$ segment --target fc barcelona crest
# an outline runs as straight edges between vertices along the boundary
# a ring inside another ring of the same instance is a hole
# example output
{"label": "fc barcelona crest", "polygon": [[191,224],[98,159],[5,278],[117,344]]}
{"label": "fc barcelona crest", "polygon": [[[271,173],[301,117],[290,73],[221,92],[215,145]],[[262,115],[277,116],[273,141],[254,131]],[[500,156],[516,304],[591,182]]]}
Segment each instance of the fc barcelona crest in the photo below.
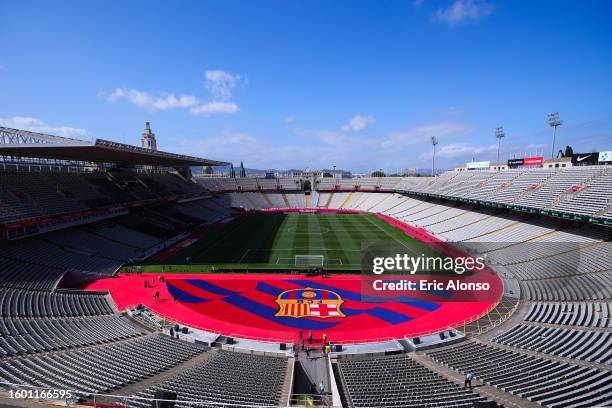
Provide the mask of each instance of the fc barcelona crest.
{"label": "fc barcelona crest", "polygon": [[279,294],[276,299],[279,309],[275,316],[280,317],[291,317],[295,318],[308,317],[324,318],[341,317],[346,317],[341,311],[340,306],[344,301],[337,293],[326,289],[302,288],[304,289],[294,289],[285,291]]}

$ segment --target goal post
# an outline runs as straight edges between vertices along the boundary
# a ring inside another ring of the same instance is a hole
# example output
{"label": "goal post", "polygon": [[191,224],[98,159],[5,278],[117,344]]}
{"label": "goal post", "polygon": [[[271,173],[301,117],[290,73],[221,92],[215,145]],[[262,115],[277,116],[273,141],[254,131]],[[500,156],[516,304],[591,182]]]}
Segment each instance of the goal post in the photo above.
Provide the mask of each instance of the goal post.
{"label": "goal post", "polygon": [[306,269],[318,267],[324,267],[325,259],[324,255],[295,255],[295,267],[297,268]]}

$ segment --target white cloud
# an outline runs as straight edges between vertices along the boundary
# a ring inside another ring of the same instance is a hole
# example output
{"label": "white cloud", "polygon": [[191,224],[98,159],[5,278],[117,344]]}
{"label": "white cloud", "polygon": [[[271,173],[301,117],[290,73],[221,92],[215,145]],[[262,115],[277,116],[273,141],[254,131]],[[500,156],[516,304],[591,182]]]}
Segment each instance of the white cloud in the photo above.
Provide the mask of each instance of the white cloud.
{"label": "white cloud", "polygon": [[183,108],[195,106],[198,104],[198,98],[192,95],[181,95],[177,98],[174,94],[170,94],[162,98],[155,99],[154,104],[154,108],[160,110],[165,110],[177,108]]}
{"label": "white cloud", "polygon": [[[362,137],[358,134],[349,133],[337,130],[292,128],[293,138],[271,138],[267,135],[262,137],[233,130],[226,130],[213,134],[195,137],[171,137],[166,141],[167,145],[159,148],[215,159],[238,163],[242,160],[249,168],[270,169],[331,168],[334,164],[340,168],[368,172],[381,167],[387,171],[396,171],[410,167],[429,167],[431,146],[429,144],[429,137],[434,134],[441,138],[439,149],[446,143],[462,143],[461,137],[471,135],[475,129],[465,124],[454,122],[442,122],[425,124],[396,133],[379,136]],[[441,158],[441,167],[451,168],[457,161]],[[423,153],[423,158],[418,156]]]}
{"label": "white cloud", "polygon": [[[315,144],[307,149],[308,155],[298,149],[295,154],[295,163],[303,164],[310,167],[325,166],[329,167],[329,160],[333,157],[334,164],[346,168],[368,171],[382,166],[386,168],[400,169],[409,166],[422,165],[430,159],[421,159],[418,153],[429,152],[429,139],[433,134],[441,137],[443,142],[447,143],[460,137],[471,134],[474,130],[471,126],[456,122],[439,122],[426,124],[408,129],[402,132],[397,132],[377,137],[360,137],[340,131],[323,130],[293,129],[294,134],[300,137],[300,143]],[[270,160],[275,161],[279,156],[274,155]]]}
{"label": "white cloud", "polygon": [[318,140],[327,145],[334,146],[341,148],[345,146],[353,145],[359,143],[361,139],[357,139],[349,137],[346,134],[338,132],[326,130],[318,130],[311,133]]}
{"label": "white cloud", "polygon": [[417,127],[411,128],[405,131],[392,133],[381,141],[381,147],[390,150],[397,149],[407,145],[411,145],[428,144],[431,136],[437,136],[438,138],[447,139],[466,135],[474,131],[474,128],[465,124],[456,122],[441,122],[422,125]]}
{"label": "white cloud", "polygon": [[10,118],[0,118],[0,126],[37,132],[73,138],[81,138],[89,136],[90,134],[86,129],[64,126],[52,126],[41,120],[36,118],[19,116],[15,116]]}
{"label": "white cloud", "polygon": [[446,8],[440,8],[435,12],[434,17],[437,20],[452,26],[467,20],[478,20],[488,16],[493,12],[494,6],[482,0],[454,0],[450,6]]}
{"label": "white cloud", "polygon": [[137,106],[137,107],[147,109],[153,111],[164,111],[177,108],[187,108],[196,106],[199,102],[197,97],[192,95],[176,95],[171,93],[155,97],[144,91],[133,89],[116,88],[113,93],[107,96],[106,100],[113,103],[119,100],[124,99]]}
{"label": "white cloud", "polygon": [[[476,146],[469,143],[453,143],[449,144],[439,144],[436,153],[436,158],[445,159],[464,159],[464,161],[470,160],[474,158],[478,161],[479,156],[488,155],[497,151],[497,145],[495,144],[479,146]],[[422,160],[427,159],[431,157],[431,152],[425,152],[418,157]]]}
{"label": "white cloud", "polygon": [[[440,158],[446,167],[462,164],[469,162],[473,160],[478,161],[489,160],[493,162],[496,160],[498,145],[495,143],[487,145],[477,145],[467,142],[459,142],[457,143],[444,144],[440,143],[436,150],[436,158]],[[507,158],[514,157],[519,157],[542,154],[543,150],[549,147],[545,144],[530,143],[528,144],[507,145],[502,144],[500,154],[500,161],[504,162]],[[419,160],[431,160],[431,145],[428,150],[422,153],[418,157]]]}
{"label": "white cloud", "polygon": [[358,114],[353,117],[348,123],[342,126],[342,130],[345,131],[359,132],[359,131],[363,130],[372,124],[376,123],[376,119],[372,116]]}
{"label": "white cloud", "polygon": [[[217,135],[197,139],[169,138],[168,146],[185,153],[237,163],[243,160],[247,167],[262,169],[279,169],[302,168],[312,166],[317,168],[328,167],[334,164],[348,163],[347,153],[334,146],[328,146],[320,143],[316,144],[302,145],[278,143],[270,141],[265,138],[253,136],[245,133],[226,130]],[[330,157],[338,161],[334,163],[329,163]],[[365,153],[360,158],[366,160]]]}
{"label": "white cloud", "polygon": [[148,92],[135,89],[117,88],[110,94],[100,93],[100,96],[109,102],[114,103],[120,100],[126,100],[139,108],[151,111],[166,111],[174,109],[188,109],[192,115],[205,116],[209,116],[215,114],[233,114],[239,112],[239,108],[237,104],[231,101],[232,93],[235,87],[242,78],[238,75],[233,75],[221,70],[210,70],[205,72],[205,86],[208,91],[212,95],[213,99],[207,102],[200,102],[198,96],[187,94],[164,93],[160,95],[153,95]]}
{"label": "white cloud", "polygon": [[222,70],[209,70],[205,72],[205,87],[214,97],[222,99],[230,99],[233,94],[233,90],[241,79],[241,76],[237,75],[233,75]]}
{"label": "white cloud", "polygon": [[291,124],[295,122],[295,117],[291,116],[287,116],[287,118],[286,116],[284,120],[285,122],[286,123]]}
{"label": "white cloud", "polygon": [[232,102],[210,101],[210,102],[196,106],[190,108],[190,113],[194,115],[200,115],[205,116],[218,113],[233,114],[239,112],[239,106]]}
{"label": "white cloud", "polygon": [[114,92],[106,97],[106,100],[113,103],[123,99],[131,103],[140,108],[152,111],[165,111],[173,109],[189,109],[189,112],[194,115],[205,116],[222,113],[230,114],[237,113],[239,109],[238,105],[232,102],[212,101],[201,104],[197,96],[183,94],[178,96],[174,94],[166,94],[154,97],[147,92],[133,89],[116,88]]}

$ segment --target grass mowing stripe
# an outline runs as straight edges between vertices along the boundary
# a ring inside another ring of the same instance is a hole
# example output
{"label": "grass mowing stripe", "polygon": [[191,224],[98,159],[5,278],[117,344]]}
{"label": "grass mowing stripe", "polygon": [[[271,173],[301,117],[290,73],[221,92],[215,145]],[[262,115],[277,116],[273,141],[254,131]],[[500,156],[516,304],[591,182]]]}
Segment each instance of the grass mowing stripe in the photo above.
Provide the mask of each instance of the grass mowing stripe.
{"label": "grass mowing stripe", "polygon": [[209,239],[206,239],[206,234],[204,240],[198,243],[198,251],[193,253],[192,256],[193,259],[198,259],[204,257],[206,253],[210,251],[214,247],[222,242],[229,237],[233,237],[234,233],[238,230],[245,224],[249,223],[252,220],[249,220],[245,217],[239,217],[223,228],[216,229],[217,234],[211,246],[205,245],[205,242],[208,243]]}
{"label": "grass mowing stripe", "polygon": [[[310,248],[309,222],[308,218],[311,216],[308,214],[300,214],[298,213],[294,215],[298,218],[298,227],[296,230],[296,235],[297,233],[296,239],[299,244],[299,248]],[[304,254],[303,251],[305,250],[301,250],[297,251],[292,251],[292,258],[297,254]]]}
{"label": "grass mowing stripe", "polygon": [[179,252],[164,263],[177,266],[185,261],[185,256],[192,254],[191,265],[185,265],[186,268],[195,272],[210,272],[210,265],[220,268],[231,269],[246,268],[265,269],[292,268],[296,254],[324,255],[328,262],[328,268],[338,270],[359,268],[361,261],[362,244],[367,243],[386,245],[399,244],[413,255],[421,249],[431,249],[382,220],[371,214],[302,214],[293,213],[289,214],[257,214],[239,217],[228,223],[208,226],[197,232],[202,235],[202,240]]}
{"label": "grass mowing stripe", "polygon": [[[329,248],[337,248],[341,245],[337,235],[337,230],[334,226],[333,221],[334,221],[333,217],[323,217],[319,219],[320,228],[321,227],[328,232],[322,236],[323,243],[322,247],[326,249]],[[326,251],[321,251],[325,258],[329,261],[331,254]]]}
{"label": "grass mowing stripe", "polygon": [[[292,251],[295,245],[296,233],[298,226],[298,219],[291,214],[287,214],[275,240],[272,248],[271,257],[271,263],[278,264],[281,258],[284,258],[292,259]],[[286,259],[283,261],[286,262]]]}
{"label": "grass mowing stripe", "polygon": [[[369,218],[367,218],[368,221],[373,224],[377,226],[379,229],[396,242],[402,246],[403,246],[414,256],[418,255],[417,253],[413,251],[413,247],[412,249],[411,246],[407,245],[406,242],[401,240],[397,238],[392,235],[382,227],[378,225],[372,220]],[[379,217],[375,219],[379,220]],[[388,225],[386,223],[385,227]]]}
{"label": "grass mowing stripe", "polygon": [[[347,215],[339,214],[338,217],[344,217],[343,219],[338,218],[337,226],[337,230],[345,237],[344,241],[339,242],[339,248],[343,251],[343,255],[346,259],[346,263],[351,264],[356,264],[360,262],[361,241],[365,238],[362,234],[359,227],[357,225],[362,214],[358,214],[353,219],[352,215]],[[349,226],[352,227],[349,232]],[[357,253],[354,251],[356,250],[360,251]]]}
{"label": "grass mowing stripe", "polygon": [[358,250],[359,247],[345,227],[346,225],[344,215],[340,214],[332,214],[329,220],[330,228],[333,232],[333,237],[331,233],[329,247],[338,249],[334,253],[329,255],[329,258],[335,258],[334,262],[340,262],[345,265],[349,265],[353,263],[351,258],[351,254],[346,252]]}
{"label": "grass mowing stripe", "polygon": [[242,259],[247,263],[270,263],[270,250],[273,245],[274,238],[283,221],[282,215],[274,214],[274,217],[265,217],[260,219],[258,226],[252,234],[248,233],[238,238],[242,240],[242,246],[243,252],[242,256],[236,263],[241,263],[240,259]]}

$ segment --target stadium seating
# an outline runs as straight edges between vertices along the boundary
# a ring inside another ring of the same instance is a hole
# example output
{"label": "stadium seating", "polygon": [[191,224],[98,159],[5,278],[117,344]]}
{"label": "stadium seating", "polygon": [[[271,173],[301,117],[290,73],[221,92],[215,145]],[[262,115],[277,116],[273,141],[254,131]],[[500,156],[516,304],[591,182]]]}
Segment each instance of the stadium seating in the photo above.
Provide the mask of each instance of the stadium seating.
{"label": "stadium seating", "polygon": [[468,371],[474,373],[477,379],[502,390],[540,404],[551,407],[585,407],[602,406],[610,401],[610,384],[612,380],[612,371],[568,363],[484,344],[474,341],[468,341],[458,345],[426,353],[437,361],[464,373]]}
{"label": "stadium seating", "polygon": [[5,287],[25,289],[53,289],[66,271],[62,269],[43,265],[34,264],[30,262],[13,259],[4,258],[0,257],[0,286]]}
{"label": "stadium seating", "polygon": [[[281,391],[284,382],[287,369],[287,358],[211,350],[207,360],[192,368],[146,390],[137,394],[137,397],[152,398],[156,391],[162,390],[176,393],[181,401],[200,401],[197,407],[241,407],[249,405],[276,406],[280,405]],[[130,406],[145,408],[151,406],[148,401],[130,400]],[[191,406],[181,402],[180,406]]]}
{"label": "stadium seating", "polygon": [[339,184],[339,179],[331,177],[323,177],[325,178],[320,178],[318,181],[318,190],[328,190],[336,188]]}
{"label": "stadium seating", "polygon": [[61,350],[78,347],[101,344],[137,336],[143,334],[143,330],[138,330],[126,320],[113,315],[106,316],[53,319],[6,319],[0,320],[0,355],[11,356],[56,350]]}
{"label": "stadium seating", "polygon": [[473,392],[447,380],[423,366],[406,355],[399,355],[386,357],[357,357],[338,360],[336,365],[342,385],[348,394],[346,405],[353,408],[366,407],[421,407],[425,406],[446,407],[472,407],[475,401],[485,401],[486,399]]}
{"label": "stadium seating", "polygon": [[593,178],[602,174],[603,169],[599,166],[589,166],[585,168],[574,168],[553,174],[541,187],[530,190],[514,203],[521,205],[525,205],[537,208],[548,208],[560,198],[563,193],[572,193],[571,186],[582,186]]}
{"label": "stadium seating", "polygon": [[[57,289],[71,276],[110,276],[125,262],[161,248],[163,243],[199,225],[214,223],[241,211],[236,208],[311,207],[360,210],[389,215],[475,253],[485,254],[493,268],[516,286],[516,295],[525,303],[521,322],[502,325],[488,337],[433,349],[425,352],[437,363],[464,372],[471,371],[486,384],[539,404],[552,407],[610,405],[611,357],[612,248],[606,228],[574,223],[508,209],[517,206],[612,219],[612,169],[607,165],[575,168],[444,173],[438,177],[320,178],[308,199],[296,178],[285,177],[276,179],[199,177],[196,184],[174,173],[54,172],[0,171],[0,225],[128,203],[129,214],[66,227],[16,240],[0,240],[0,381],[93,392],[107,392],[155,375],[197,356],[199,363],[183,372],[169,372],[161,382],[150,384],[135,396],[150,398],[159,390],[177,392],[183,400],[209,402],[201,406],[278,405],[286,391],[288,359],[213,350],[153,333],[116,312],[104,293]],[[357,356],[339,359],[333,368],[347,406],[469,406],[486,398],[453,383],[405,354],[396,356]],[[131,400],[131,407],[151,406],[149,401]],[[484,207],[478,203],[496,204]]]}
{"label": "stadium seating", "polygon": [[301,208],[305,207],[305,197],[303,193],[289,193],[285,195],[287,197],[289,204],[290,207],[297,208]]}
{"label": "stadium seating", "polygon": [[42,211],[30,205],[30,199],[24,194],[22,194],[22,189],[10,189],[10,187],[6,185],[2,185],[0,191],[0,222],[7,223],[14,221],[26,220],[39,217],[43,215]]}
{"label": "stadium seating", "polygon": [[[68,270],[95,271],[102,274],[112,274],[123,262],[103,256],[91,251],[87,251],[61,244],[53,243],[44,236],[38,237],[30,238],[22,242],[16,241],[3,244],[2,249],[2,254],[4,257],[41,265]],[[28,242],[24,246],[24,242]]]}
{"label": "stadium seating", "polygon": [[2,317],[30,318],[94,316],[112,314],[113,310],[107,301],[104,294],[97,294],[92,292],[70,291],[57,291],[53,292],[45,291],[31,291],[0,288],[0,313]]}
{"label": "stadium seating", "polygon": [[279,186],[281,190],[298,190],[300,186],[298,181],[294,179],[290,178],[280,178],[279,181]]}
{"label": "stadium seating", "polygon": [[35,213],[37,210],[46,215],[52,215],[83,210],[88,207],[76,200],[71,198],[62,184],[64,180],[63,175],[46,175],[42,173],[2,172],[0,178],[1,190],[20,198],[20,203],[26,203],[32,208]]}
{"label": "stadium seating", "polygon": [[13,383],[37,386],[47,388],[75,390],[84,394],[107,392],[166,370],[205,351],[199,346],[173,339],[163,335],[147,335],[110,343],[49,354],[43,353],[9,359],[0,365],[0,380]]}
{"label": "stadium seating", "polygon": [[580,359],[609,365],[612,361],[612,333],[603,331],[591,331],[530,325],[523,325],[515,326],[501,335],[493,339],[497,343],[564,357]]}
{"label": "stadium seating", "polygon": [[604,168],[602,175],[589,182],[585,183],[584,187],[574,193],[570,193],[565,196],[558,199],[557,203],[552,206],[550,209],[585,215],[593,215],[598,213],[612,205],[611,197],[612,197],[612,168]]}
{"label": "stadium seating", "polygon": [[609,303],[533,303],[528,313],[525,318],[526,321],[562,325],[592,327],[603,327],[612,328],[612,305]]}

